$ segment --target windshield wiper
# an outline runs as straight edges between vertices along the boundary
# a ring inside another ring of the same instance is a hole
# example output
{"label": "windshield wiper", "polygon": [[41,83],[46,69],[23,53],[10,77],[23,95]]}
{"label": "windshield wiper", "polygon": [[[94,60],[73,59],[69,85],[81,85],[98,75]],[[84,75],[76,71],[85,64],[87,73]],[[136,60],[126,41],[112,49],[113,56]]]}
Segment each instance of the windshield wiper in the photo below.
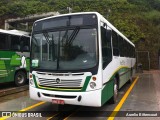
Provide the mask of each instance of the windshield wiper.
{"label": "windshield wiper", "polygon": [[68,30],[68,28],[65,32],[65,34],[63,36],[61,42],[62,40],[62,44],[65,39],[67,40]]}
{"label": "windshield wiper", "polygon": [[52,45],[52,41],[51,43],[49,39],[50,37],[47,32],[43,32],[44,37],[45,37],[48,44]]}
{"label": "windshield wiper", "polygon": [[76,37],[80,29],[80,27],[76,27],[71,34],[69,38],[66,42],[66,45],[71,45],[74,40]]}

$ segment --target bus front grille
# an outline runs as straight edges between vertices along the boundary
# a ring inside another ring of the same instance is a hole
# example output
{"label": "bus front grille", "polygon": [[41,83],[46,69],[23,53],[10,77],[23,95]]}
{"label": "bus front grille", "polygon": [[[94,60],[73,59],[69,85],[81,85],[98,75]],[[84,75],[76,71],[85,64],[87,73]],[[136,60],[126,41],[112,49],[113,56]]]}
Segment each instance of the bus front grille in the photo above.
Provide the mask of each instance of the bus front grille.
{"label": "bus front grille", "polygon": [[37,72],[37,74],[42,75],[56,76],[83,76],[85,74],[83,73],[55,73],[41,72]]}
{"label": "bus front grille", "polygon": [[56,88],[65,88],[63,89],[68,88],[74,88],[72,89],[77,88],[82,88],[81,82],[82,84],[82,79],[51,79],[39,78],[38,80],[39,86],[45,87]]}

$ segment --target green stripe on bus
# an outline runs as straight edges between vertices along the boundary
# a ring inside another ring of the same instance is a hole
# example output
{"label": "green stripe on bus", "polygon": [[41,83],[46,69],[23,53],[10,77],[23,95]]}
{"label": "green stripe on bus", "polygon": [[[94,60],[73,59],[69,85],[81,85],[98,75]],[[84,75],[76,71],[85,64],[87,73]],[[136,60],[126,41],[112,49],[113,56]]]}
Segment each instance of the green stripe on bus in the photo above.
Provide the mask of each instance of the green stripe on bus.
{"label": "green stripe on bus", "polygon": [[[12,56],[10,64],[12,66],[20,66],[21,64],[21,57],[18,55],[16,54]],[[18,58],[20,58],[20,60],[15,60]]]}
{"label": "green stripe on bus", "polygon": [[33,73],[33,78],[36,88],[38,88],[38,85],[37,84],[35,75]]}
{"label": "green stripe on bus", "polygon": [[102,93],[101,97],[102,95],[101,101],[101,105],[102,105],[107,101],[113,96],[113,86],[114,82],[113,79],[111,80],[105,84],[105,87],[103,89],[101,95]]}
{"label": "green stripe on bus", "polygon": [[81,91],[86,91],[88,84],[91,78],[91,76],[87,76],[83,87]]}

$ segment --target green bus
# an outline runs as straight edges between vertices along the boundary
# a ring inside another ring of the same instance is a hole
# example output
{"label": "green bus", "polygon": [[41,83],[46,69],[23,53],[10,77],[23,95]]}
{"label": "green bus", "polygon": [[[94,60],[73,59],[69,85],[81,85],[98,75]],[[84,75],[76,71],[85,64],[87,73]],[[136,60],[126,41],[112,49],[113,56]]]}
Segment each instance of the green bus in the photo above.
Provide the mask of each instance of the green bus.
{"label": "green bus", "polygon": [[30,37],[28,33],[26,32],[15,30],[4,30],[0,29],[0,83],[12,82],[14,81],[17,86],[19,86],[23,85],[27,82],[29,69],[30,55]]}

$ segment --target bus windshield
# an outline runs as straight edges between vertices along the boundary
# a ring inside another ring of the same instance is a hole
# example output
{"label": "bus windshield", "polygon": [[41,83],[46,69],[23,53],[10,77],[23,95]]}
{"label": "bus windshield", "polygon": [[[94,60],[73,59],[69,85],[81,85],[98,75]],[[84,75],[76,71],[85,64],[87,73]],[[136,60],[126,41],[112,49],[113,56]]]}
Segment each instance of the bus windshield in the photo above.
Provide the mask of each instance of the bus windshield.
{"label": "bus windshield", "polygon": [[97,62],[96,54],[97,34],[97,29],[93,27],[88,27],[83,28],[79,27],[75,27],[71,28],[66,28],[62,30],[58,30],[50,31],[52,30],[47,30],[32,34],[32,52],[31,56],[32,62],[32,68],[38,69],[49,70],[75,70],[92,68],[92,67],[96,66]]}

